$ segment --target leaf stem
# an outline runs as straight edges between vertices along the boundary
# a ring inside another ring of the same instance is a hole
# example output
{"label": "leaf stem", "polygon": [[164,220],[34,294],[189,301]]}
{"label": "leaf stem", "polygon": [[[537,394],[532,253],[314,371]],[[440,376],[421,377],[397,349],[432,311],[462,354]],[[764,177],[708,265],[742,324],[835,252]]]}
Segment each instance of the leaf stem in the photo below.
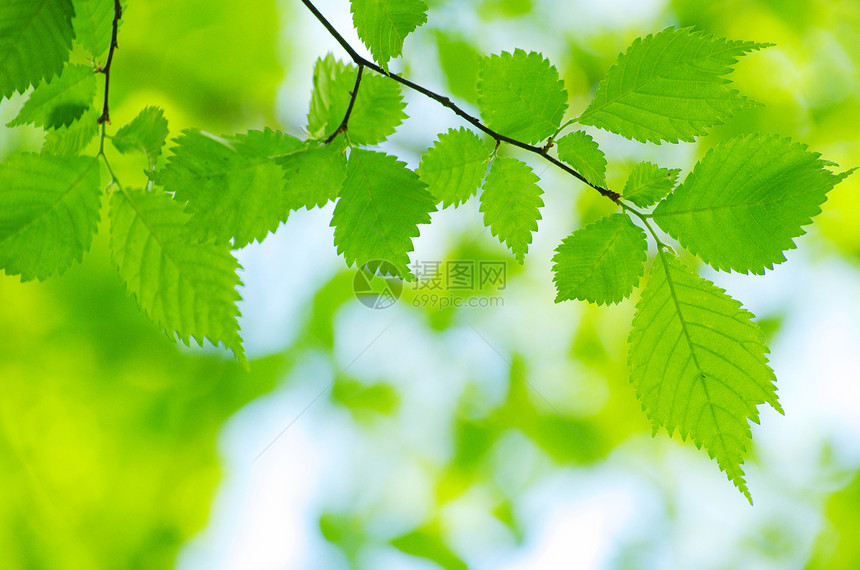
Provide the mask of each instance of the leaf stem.
{"label": "leaf stem", "polygon": [[358,95],[364,68],[364,64],[358,64],[358,69],[354,87],[350,94],[351,95],[348,107],[346,111],[343,119],[340,125],[324,142],[326,145],[331,143],[339,134],[347,132],[349,119],[353,110],[356,99]]}
{"label": "leaf stem", "polygon": [[370,69],[399,83],[433,100],[447,108],[479,130],[490,136],[499,143],[504,142],[524,150],[538,155],[597,191],[602,195],[617,203],[620,198],[620,194],[592,183],[584,176],[576,170],[549,154],[547,148],[535,146],[501,134],[484,125],[478,118],[466,112],[447,97],[434,92],[403,77],[385,70],[371,61],[361,56],[334,27],[316,7],[311,0],[301,0],[306,7],[348,54],[356,65]]}
{"label": "leaf stem", "polygon": [[[110,122],[109,109],[109,98],[110,76],[112,62],[115,50],[118,46],[117,40],[119,23],[122,17],[122,8],[120,0],[114,0],[114,16],[112,24],[112,36],[107,60],[104,66],[97,70],[105,75],[105,87],[103,111],[97,122],[103,125]],[[104,135],[104,127],[102,130],[102,138]]]}

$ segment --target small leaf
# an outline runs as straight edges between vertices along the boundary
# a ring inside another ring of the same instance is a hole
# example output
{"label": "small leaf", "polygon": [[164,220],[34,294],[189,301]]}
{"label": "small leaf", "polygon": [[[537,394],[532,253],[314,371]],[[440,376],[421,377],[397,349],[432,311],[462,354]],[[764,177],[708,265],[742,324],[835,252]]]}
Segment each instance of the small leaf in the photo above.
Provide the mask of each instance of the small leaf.
{"label": "small leaf", "polygon": [[3,0],[0,4],[0,99],[8,97],[17,92],[22,92],[29,87],[60,73],[69,56],[73,35],[72,18],[75,12],[71,0]]}
{"label": "small leaf", "polygon": [[607,162],[603,153],[592,137],[583,131],[576,131],[565,136],[557,142],[559,158],[571,166],[586,178],[590,183],[600,186],[605,186],[606,182],[605,177]]}
{"label": "small leaf", "polygon": [[714,284],[690,272],[671,254],[662,251],[655,262],[647,285],[637,306],[629,341],[630,349],[628,360],[632,382],[643,409],[651,420],[655,431],[663,426],[671,436],[677,429],[683,439],[691,438],[698,447],[703,446],[740,491],[751,501],[741,468],[751,435],[748,419],[758,423],[758,405],[767,402],[782,414],[774,386],[775,377],[765,358],[766,350],[759,327],[752,321],[753,315]]}
{"label": "small leaf", "polygon": [[51,129],[69,125],[81,117],[85,111],[91,107],[96,88],[96,78],[91,68],[81,65],[69,65],[63,70],[62,74],[36,87],[16,118],[6,125],[11,127],[28,124]]}
{"label": "small leaf", "polygon": [[657,34],[637,39],[618,59],[598,86],[593,101],[579,119],[579,123],[595,126],[643,142],[691,142],[698,136],[706,134],[709,127],[722,123],[736,112],[757,104],[727,86],[728,81],[722,77],[730,72],[740,56],[771,45],[751,42],[731,41],[688,28],[678,29],[670,27]]}
{"label": "small leaf", "polygon": [[242,361],[244,356],[237,318],[240,313],[235,303],[241,299],[235,288],[241,284],[236,273],[239,265],[227,246],[195,241],[186,231],[189,218],[182,205],[161,191],[152,192],[131,189],[112,193],[110,209],[112,258],[128,288],[148,316],[172,337],[176,333],[187,345],[193,337],[201,346],[205,337],[215,344],[221,341]]}
{"label": "small leaf", "polygon": [[285,172],[285,185],[288,208],[292,210],[309,209],[322,206],[336,199],[346,178],[347,162],[344,151],[344,146],[336,141],[325,145],[310,140],[302,149],[279,158],[277,162]]}
{"label": "small leaf", "polygon": [[783,252],[794,247],[793,238],[803,235],[803,228],[821,211],[820,206],[826,199],[826,193],[851,172],[835,175],[825,168],[831,164],[821,159],[819,154],[808,151],[806,146],[775,135],[755,134],[722,142],[707,153],[677,189],[658,205],[652,214],[658,225],[691,252],[716,269],[755,273],[760,274],[785,260]]}
{"label": "small leaf", "polygon": [[89,108],[81,118],[66,127],[61,127],[47,132],[44,143],[41,150],[42,154],[47,154],[59,156],[78,156],[96,136],[99,130],[98,119],[102,115],[100,111],[94,108]]}
{"label": "small leaf", "polygon": [[518,261],[522,264],[532,238],[532,232],[537,231],[537,221],[541,218],[539,208],[544,205],[541,197],[542,191],[537,184],[539,179],[528,165],[518,159],[510,158],[499,158],[494,161],[486,178],[480,201],[480,210],[484,215],[484,224],[491,229],[492,235],[496,236],[511,249]]}
{"label": "small leaf", "polygon": [[628,177],[622,194],[623,198],[640,207],[649,207],[665,197],[675,186],[680,169],[666,169],[649,162],[640,162],[634,166]]}
{"label": "small leaf", "polygon": [[99,166],[96,158],[63,157],[29,154],[17,154],[10,157],[0,165],[0,267],[9,275],[21,275],[22,282],[35,279],[43,280],[55,273],[63,273],[76,261],[80,261],[89,249],[99,220],[100,194]]}
{"label": "small leaf", "polygon": [[76,40],[95,60],[108,51],[111,39],[115,5],[114,0],[74,0],[75,10],[75,17],[73,21]]}
{"label": "small leaf", "polygon": [[480,65],[483,59],[479,51],[470,43],[457,37],[449,35],[445,30],[436,30],[435,36],[440,66],[447,80],[448,89],[454,96],[459,97],[473,104],[477,104],[477,87]]}
{"label": "small leaf", "polygon": [[168,134],[168,122],[164,115],[163,110],[157,107],[150,106],[143,109],[130,123],[119,129],[112,139],[113,146],[121,153],[125,154],[132,151],[140,151],[146,156],[152,169],[161,153]]}
{"label": "small leaf", "polygon": [[505,52],[485,58],[481,68],[478,87],[478,101],[482,116],[488,127],[506,136],[532,144],[536,143],[554,134],[560,125],[567,107],[567,94],[556,68],[539,53],[516,50],[513,54]]}
{"label": "small leaf", "polygon": [[[383,141],[394,132],[407,116],[404,111],[405,107],[399,85],[390,79],[369,73],[364,73],[357,98],[349,120],[348,131],[349,140],[356,145],[372,145]],[[313,88],[308,119],[308,132],[310,138],[325,140],[341,126],[355,85],[357,70],[355,66],[338,61],[330,54],[324,59],[319,59],[315,65]]]}
{"label": "small leaf", "polygon": [[287,198],[284,189],[284,173],[273,158],[300,147],[301,143],[292,137],[271,131],[250,133],[228,139],[218,139],[196,130],[186,130],[179,138],[166,167],[159,177],[160,183],[179,200],[187,201],[192,218],[191,223],[202,236],[209,236],[221,241],[233,240],[234,248],[241,248],[255,240],[262,241],[269,232],[275,231],[281,221],[285,221],[288,214]]}
{"label": "small leaf", "polygon": [[339,254],[343,254],[348,265],[361,267],[369,261],[383,260],[395,265],[401,277],[410,278],[408,253],[413,250],[412,239],[420,234],[418,225],[430,223],[430,213],[436,210],[435,201],[417,175],[394,157],[379,152],[355,149],[350,152],[347,169],[347,177],[334,211],[331,225],[335,228],[334,241]]}
{"label": "small leaf", "polygon": [[553,258],[554,281],[558,292],[555,302],[578,299],[600,304],[615,304],[629,296],[643,274],[647,251],[646,233],[623,214],[612,214],[574,232],[562,241]]}
{"label": "small leaf", "polygon": [[446,133],[440,134],[436,143],[423,157],[418,170],[419,177],[428,185],[428,189],[438,202],[442,202],[445,209],[452,204],[456,207],[463,203],[476,193],[487,171],[487,167],[490,157],[490,152],[478,136],[468,129],[462,128],[458,130],[451,129]]}
{"label": "small leaf", "polygon": [[423,0],[350,0],[353,22],[358,35],[371,52],[375,60],[387,71],[388,61],[401,55],[405,37],[427,21],[427,6]]}

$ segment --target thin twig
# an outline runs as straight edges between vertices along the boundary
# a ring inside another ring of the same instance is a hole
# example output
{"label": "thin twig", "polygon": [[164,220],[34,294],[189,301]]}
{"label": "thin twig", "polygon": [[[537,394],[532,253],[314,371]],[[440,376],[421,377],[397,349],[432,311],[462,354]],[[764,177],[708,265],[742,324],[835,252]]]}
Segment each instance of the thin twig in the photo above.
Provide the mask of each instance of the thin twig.
{"label": "thin twig", "polygon": [[322,14],[310,0],[301,1],[315,17],[348,54],[356,65],[368,68],[432,99],[452,111],[478,129],[490,136],[498,142],[504,142],[538,155],[578,179],[604,196],[616,202],[620,198],[620,194],[592,183],[576,170],[554,157],[548,154],[548,148],[538,147],[501,134],[491,129],[482,123],[479,118],[469,114],[458,106],[449,98],[439,94],[396,74],[388,72],[358,53]]}
{"label": "thin twig", "polygon": [[99,118],[97,122],[100,124],[110,123],[109,108],[109,98],[110,76],[111,66],[115,49],[118,47],[117,40],[119,23],[122,17],[122,8],[120,0],[114,0],[114,15],[111,41],[107,60],[104,66],[97,70],[105,75],[105,87],[103,113]]}
{"label": "thin twig", "polygon": [[351,96],[347,110],[340,125],[324,142],[327,144],[331,143],[338,135],[347,131],[348,129],[348,123],[358,95],[364,67],[365,66],[359,63],[355,84],[353,89],[351,92]]}

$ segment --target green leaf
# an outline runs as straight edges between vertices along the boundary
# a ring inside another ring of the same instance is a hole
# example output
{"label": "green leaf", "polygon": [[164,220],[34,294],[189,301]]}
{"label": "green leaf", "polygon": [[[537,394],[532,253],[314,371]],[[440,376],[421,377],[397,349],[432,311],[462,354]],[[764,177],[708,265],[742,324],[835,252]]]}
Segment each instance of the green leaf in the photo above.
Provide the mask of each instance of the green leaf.
{"label": "green leaf", "polygon": [[287,199],[287,207],[292,210],[309,209],[322,206],[336,199],[346,178],[347,162],[342,137],[327,145],[312,141],[308,142],[299,150],[279,158],[277,162],[285,172],[285,188]]}
{"label": "green leaf", "polygon": [[427,22],[427,6],[423,0],[350,0],[353,23],[360,38],[371,52],[375,60],[387,71],[388,61],[401,55],[404,42],[407,35]]}
{"label": "green leaf", "polygon": [[487,171],[487,167],[490,157],[490,152],[478,136],[468,129],[462,128],[458,130],[451,129],[446,133],[440,134],[436,143],[423,157],[417,173],[438,202],[442,202],[445,208],[451,205],[458,206],[463,203],[476,193]]}
{"label": "green leaf", "polygon": [[493,236],[496,236],[511,249],[518,261],[522,264],[532,238],[532,232],[537,231],[537,221],[541,218],[539,208],[544,205],[541,197],[542,191],[537,184],[539,178],[526,163],[514,158],[497,158],[493,163],[486,178],[480,200],[480,210],[484,215],[484,224],[490,228]]}
{"label": "green leaf", "polygon": [[600,186],[605,186],[606,182],[605,176],[607,162],[603,153],[592,137],[583,131],[576,131],[565,136],[557,141],[559,158],[571,166],[586,178],[590,183]]}
{"label": "green leaf", "polygon": [[413,250],[412,239],[420,234],[418,225],[430,223],[430,213],[436,210],[435,201],[417,175],[394,157],[378,152],[353,148],[349,156],[346,179],[333,214],[334,240],[338,253],[343,255],[348,265],[360,267],[370,261],[383,260],[395,265],[401,277],[411,277],[408,253]]}
{"label": "green leaf", "polygon": [[62,273],[70,267],[74,261],[80,261],[89,249],[99,220],[100,194],[99,166],[96,158],[63,157],[29,154],[17,154],[10,157],[0,165],[0,267],[9,275],[20,274],[23,281],[35,279],[43,280],[55,273]]}
{"label": "green leaf", "polygon": [[94,59],[98,59],[103,54],[108,51],[112,35],[112,27],[114,16],[114,0],[74,0],[75,14],[73,22],[76,40]]}
{"label": "green leaf", "polygon": [[36,87],[15,119],[6,124],[10,127],[28,124],[51,129],[69,125],[82,116],[85,111],[91,107],[96,88],[96,77],[91,68],[81,65],[69,65],[63,70],[62,74]]}
{"label": "green leaf", "polygon": [[483,58],[479,51],[470,43],[457,37],[449,35],[445,30],[436,30],[435,36],[440,66],[446,77],[448,89],[454,96],[459,97],[473,104],[477,104],[477,86],[480,67]]}
{"label": "green leaf", "polygon": [[442,536],[437,524],[431,524],[414,530],[406,534],[393,538],[389,543],[395,548],[407,554],[432,561],[444,570],[468,570],[468,565],[453,551],[449,548]]}
{"label": "green leaf", "polygon": [[59,156],[74,156],[80,154],[96,136],[99,130],[98,119],[102,112],[94,108],[89,108],[81,118],[66,127],[61,127],[47,132],[41,151],[44,154],[49,154]]}
{"label": "green leaf", "polygon": [[646,233],[634,224],[627,215],[617,213],[603,218],[574,232],[562,241],[553,258],[554,281],[558,292],[555,302],[577,299],[600,304],[618,303],[630,295],[644,273],[644,266],[647,255]]}
{"label": "green leaf", "polygon": [[695,137],[706,134],[709,127],[722,123],[736,112],[757,104],[725,85],[729,82],[723,76],[729,73],[740,56],[772,45],[751,42],[731,41],[688,28],[678,29],[670,27],[657,34],[639,38],[618,59],[598,86],[593,101],[579,119],[579,123],[595,126],[641,142],[680,141],[693,141]]}
{"label": "green leaf", "polygon": [[72,20],[74,9],[71,0],[3,0],[0,4],[0,99],[8,97],[17,92],[22,92],[29,87],[60,73],[69,56],[73,35]]}
{"label": "green leaf", "polygon": [[738,489],[751,501],[741,466],[751,437],[748,419],[758,423],[758,405],[767,402],[782,414],[774,386],[775,377],[767,362],[761,331],[752,320],[753,316],[720,288],[689,271],[671,254],[661,251],[637,306],[629,341],[630,346],[628,360],[632,383],[642,406],[656,431],[663,426],[671,436],[677,429],[683,439],[691,438],[698,448],[703,446]]}
{"label": "green leaf", "polygon": [[131,189],[112,193],[110,208],[112,257],[129,290],[149,317],[171,336],[176,333],[187,345],[193,337],[201,346],[205,337],[215,344],[221,341],[242,361],[244,356],[237,318],[239,313],[236,303],[241,298],[235,288],[241,284],[236,273],[239,266],[226,245],[197,242],[186,232],[189,219],[182,205],[164,193]]}
{"label": "green leaf", "polygon": [[635,165],[628,176],[622,195],[623,198],[640,207],[649,207],[665,197],[668,192],[676,185],[680,169],[666,169],[649,162],[641,162]]}
{"label": "green leaf", "polygon": [[[381,142],[391,135],[407,116],[404,111],[405,107],[399,85],[390,79],[364,72],[357,98],[349,122],[348,137],[352,143],[359,145],[372,145]],[[315,66],[313,88],[308,119],[308,137],[324,140],[338,129],[344,118],[355,84],[357,67],[336,60],[330,53],[326,58],[318,60]]]}
{"label": "green leaf", "polygon": [[119,129],[111,140],[114,146],[120,153],[124,154],[134,151],[142,152],[147,158],[152,169],[161,153],[168,134],[168,122],[164,115],[163,110],[157,107],[150,106],[145,108],[128,124]]}
{"label": "green leaf", "polygon": [[513,54],[505,52],[485,58],[481,67],[478,86],[478,101],[482,116],[488,127],[504,135],[533,145],[554,134],[560,125],[567,107],[567,94],[556,68],[540,54],[535,52],[527,53],[518,49]]}
{"label": "green leaf", "polygon": [[187,201],[192,218],[191,223],[202,236],[209,236],[221,241],[233,240],[233,247],[241,248],[255,240],[262,241],[268,233],[276,230],[280,222],[286,220],[289,212],[284,185],[284,173],[273,158],[295,149],[300,143],[291,137],[273,132],[253,132],[230,139],[220,139],[195,130],[186,130],[179,138],[166,167],[161,173],[158,181],[179,200]]}
{"label": "green leaf", "polygon": [[803,228],[818,213],[828,191],[851,172],[835,175],[825,168],[831,164],[821,159],[819,154],[808,151],[806,146],[775,135],[755,134],[723,142],[708,152],[678,188],[656,207],[653,216],[658,225],[682,245],[714,268],[760,274],[785,260],[783,251],[794,248],[793,238],[803,235]]}

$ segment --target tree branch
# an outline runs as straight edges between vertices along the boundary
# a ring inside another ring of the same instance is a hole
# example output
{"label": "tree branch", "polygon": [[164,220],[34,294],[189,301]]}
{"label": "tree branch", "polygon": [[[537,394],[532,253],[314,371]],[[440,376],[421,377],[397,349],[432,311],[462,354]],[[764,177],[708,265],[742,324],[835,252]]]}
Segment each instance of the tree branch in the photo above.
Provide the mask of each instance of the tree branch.
{"label": "tree branch", "polygon": [[109,108],[109,93],[111,65],[115,50],[118,46],[117,41],[119,20],[120,21],[122,17],[122,8],[120,0],[114,0],[114,17],[112,27],[112,36],[107,60],[105,65],[97,71],[105,74],[105,88],[103,112],[97,121],[99,124],[110,123]]}
{"label": "tree branch", "polygon": [[351,97],[344,117],[340,125],[324,142],[327,144],[331,143],[338,135],[347,131],[348,129],[348,122],[358,95],[364,67],[364,64],[359,64],[355,84],[353,89],[351,92]]}
{"label": "tree branch", "polygon": [[604,196],[616,202],[621,197],[618,193],[594,184],[589,181],[575,169],[548,154],[549,147],[539,147],[503,135],[491,129],[482,123],[479,118],[472,116],[458,106],[449,98],[436,93],[401,76],[386,71],[371,61],[361,56],[346,40],[322,14],[310,0],[300,0],[347,53],[359,68],[366,67],[399,83],[435,101],[449,109],[479,130],[490,136],[498,142],[504,142],[538,155],[578,179]]}

